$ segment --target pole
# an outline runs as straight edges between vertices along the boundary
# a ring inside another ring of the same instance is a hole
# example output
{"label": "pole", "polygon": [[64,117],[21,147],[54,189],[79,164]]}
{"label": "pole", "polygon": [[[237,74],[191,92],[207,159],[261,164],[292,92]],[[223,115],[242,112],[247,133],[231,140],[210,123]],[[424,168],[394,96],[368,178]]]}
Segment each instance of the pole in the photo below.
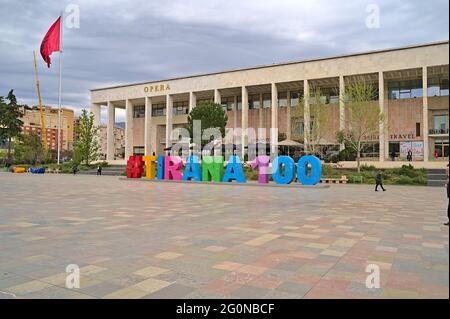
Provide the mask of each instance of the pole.
{"label": "pole", "polygon": [[45,120],[43,112],[41,95],[40,90],[40,83],[39,83],[37,66],[36,57],[36,52],[34,51],[33,50],[35,73],[37,90],[38,94],[38,98],[40,113],[41,125],[42,133],[43,145],[46,152],[48,148],[47,140],[47,137],[45,125]]}
{"label": "pole", "polygon": [[59,96],[58,101],[59,99],[58,118],[58,133],[57,154],[57,163],[59,166],[60,162],[61,138],[61,111],[62,89],[62,41],[63,25],[64,27],[63,20],[63,13],[61,10],[60,27],[60,41],[59,62]]}

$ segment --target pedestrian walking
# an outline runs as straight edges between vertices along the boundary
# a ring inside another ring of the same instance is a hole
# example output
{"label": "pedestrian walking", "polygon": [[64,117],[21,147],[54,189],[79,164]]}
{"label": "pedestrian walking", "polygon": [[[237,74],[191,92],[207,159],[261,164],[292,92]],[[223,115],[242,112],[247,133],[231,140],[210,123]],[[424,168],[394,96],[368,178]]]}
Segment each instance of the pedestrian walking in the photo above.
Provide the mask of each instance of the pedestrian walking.
{"label": "pedestrian walking", "polygon": [[75,176],[78,170],[78,168],[76,164],[75,163],[72,167],[73,176],[74,174]]}
{"label": "pedestrian walking", "polygon": [[410,163],[412,160],[412,151],[410,150],[409,149],[407,155],[407,159]]}
{"label": "pedestrian walking", "polygon": [[97,176],[102,175],[102,169],[101,165],[98,165],[97,170]]}
{"label": "pedestrian walking", "polygon": [[382,176],[380,170],[377,174],[375,179],[376,183],[375,191],[378,191],[378,186],[380,186],[383,191],[385,191],[387,190],[383,187],[382,182]]}

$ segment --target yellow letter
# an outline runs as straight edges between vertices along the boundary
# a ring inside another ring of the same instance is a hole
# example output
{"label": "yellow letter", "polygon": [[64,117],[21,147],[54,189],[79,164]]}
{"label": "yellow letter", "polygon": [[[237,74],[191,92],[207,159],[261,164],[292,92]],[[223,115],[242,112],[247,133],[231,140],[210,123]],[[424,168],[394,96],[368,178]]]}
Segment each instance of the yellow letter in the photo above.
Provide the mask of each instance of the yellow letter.
{"label": "yellow letter", "polygon": [[145,162],[146,170],[146,178],[149,179],[155,179],[156,175],[156,166],[157,156],[143,156],[143,161]]}

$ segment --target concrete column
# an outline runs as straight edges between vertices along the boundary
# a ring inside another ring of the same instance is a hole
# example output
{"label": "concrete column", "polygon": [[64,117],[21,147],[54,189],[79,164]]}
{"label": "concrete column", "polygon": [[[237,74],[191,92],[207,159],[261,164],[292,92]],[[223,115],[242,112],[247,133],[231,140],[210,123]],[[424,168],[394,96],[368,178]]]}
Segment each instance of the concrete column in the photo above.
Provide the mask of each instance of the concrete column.
{"label": "concrete column", "polygon": [[145,155],[151,155],[152,150],[151,145],[151,133],[152,113],[152,102],[150,97],[145,97],[145,108],[144,129],[144,141]]}
{"label": "concrete column", "polygon": [[[381,162],[385,160],[385,152],[386,154],[385,145],[385,141],[386,137],[385,132],[385,127],[387,123],[385,118],[384,120],[379,126],[379,161],[382,161]],[[384,79],[383,72],[379,72],[378,76],[379,102],[379,106],[380,112],[385,113],[385,103]]]}
{"label": "concrete column", "polygon": [[107,104],[108,115],[107,130],[107,161],[110,161],[115,159],[115,138],[114,134],[115,120],[115,107],[112,102],[108,101]]}
{"label": "concrete column", "polygon": [[234,114],[233,119],[233,128],[236,129],[237,127],[237,111],[238,97],[236,96],[234,96],[234,103],[233,110]]}
{"label": "concrete column", "polygon": [[275,83],[271,83],[271,128],[270,133],[271,153],[272,157],[273,157],[277,156],[278,152],[278,91]]}
{"label": "concrete column", "polygon": [[101,125],[101,105],[96,103],[92,103],[94,104],[91,104],[91,112],[93,113],[94,117],[94,125],[98,127],[99,126]]}
{"label": "concrete column", "polygon": [[221,104],[221,95],[219,90],[218,89],[214,89],[214,103],[219,104]]}
{"label": "concrete column", "polygon": [[286,139],[290,140],[291,138],[291,92],[289,91],[288,90],[286,95],[287,99],[287,103],[286,118]]}
{"label": "concrete column", "polygon": [[428,90],[427,67],[425,66],[426,67],[422,67],[422,74],[423,96],[423,122],[422,120],[423,133],[424,157],[424,161],[429,161],[429,153],[428,132]]}
{"label": "concrete column", "polygon": [[193,91],[189,92],[189,112],[195,107],[197,102],[196,101],[196,95]]}
{"label": "concrete column", "polygon": [[[260,107],[258,111],[258,129],[264,127],[263,126],[263,120],[265,112],[265,111],[263,108],[263,96],[261,93],[259,96],[259,101]],[[260,139],[260,137],[258,133],[257,143],[259,143]],[[258,130],[256,131],[259,132]]]}
{"label": "concrete column", "polygon": [[248,125],[248,111],[249,107],[248,100],[248,91],[247,87],[243,86],[242,89],[242,95],[241,99],[242,107],[241,126],[242,132],[242,141],[241,139],[242,152],[241,157],[242,155],[242,161],[244,160],[245,152],[246,154],[245,148],[248,144],[248,131],[247,133]]}
{"label": "concrete column", "polygon": [[167,93],[166,98],[166,147],[172,146],[171,135],[173,127],[173,99],[171,95]]}
{"label": "concrete column", "polygon": [[[340,76],[339,77],[339,130],[341,131],[345,129],[345,106],[344,102],[345,94],[345,87],[344,76],[342,75]],[[343,142],[340,146],[340,150],[343,150],[345,146]]]}
{"label": "concrete column", "polygon": [[309,99],[310,95],[309,88],[309,82],[305,78],[304,83],[304,147],[306,152],[307,152],[309,148],[310,128],[310,112]]}
{"label": "concrete column", "polygon": [[129,156],[133,155],[133,106],[130,100],[127,99],[125,102],[126,116],[125,123],[126,121],[125,134],[125,160],[128,160]]}

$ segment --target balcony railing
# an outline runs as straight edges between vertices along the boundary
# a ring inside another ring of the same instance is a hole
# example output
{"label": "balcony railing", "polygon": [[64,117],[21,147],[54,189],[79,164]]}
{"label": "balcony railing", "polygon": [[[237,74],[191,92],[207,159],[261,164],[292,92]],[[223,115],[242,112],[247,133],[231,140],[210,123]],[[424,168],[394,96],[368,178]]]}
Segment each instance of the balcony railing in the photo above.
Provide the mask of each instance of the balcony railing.
{"label": "balcony railing", "polygon": [[449,134],[449,130],[448,128],[446,129],[430,129],[429,131],[429,135],[436,135],[445,134]]}

